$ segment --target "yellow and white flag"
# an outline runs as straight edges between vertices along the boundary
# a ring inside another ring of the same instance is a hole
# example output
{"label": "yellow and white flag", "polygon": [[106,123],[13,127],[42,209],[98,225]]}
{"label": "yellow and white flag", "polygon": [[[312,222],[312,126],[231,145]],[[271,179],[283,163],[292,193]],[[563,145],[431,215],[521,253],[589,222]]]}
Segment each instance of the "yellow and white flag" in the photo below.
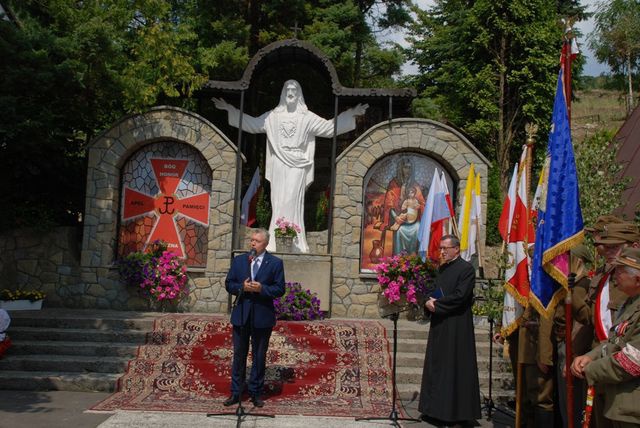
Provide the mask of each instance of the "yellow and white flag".
{"label": "yellow and white flag", "polygon": [[465,260],[469,261],[472,255],[476,253],[476,229],[474,216],[475,194],[476,181],[473,162],[470,167],[469,174],[467,180],[458,223],[460,229],[461,257]]}

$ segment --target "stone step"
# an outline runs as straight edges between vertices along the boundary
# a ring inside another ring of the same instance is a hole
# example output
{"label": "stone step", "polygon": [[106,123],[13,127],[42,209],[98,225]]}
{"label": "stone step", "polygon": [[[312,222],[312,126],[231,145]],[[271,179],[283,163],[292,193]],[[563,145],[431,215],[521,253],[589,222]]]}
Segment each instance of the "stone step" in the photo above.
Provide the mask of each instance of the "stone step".
{"label": "stone step", "polygon": [[[427,340],[417,339],[404,339],[402,340],[398,340],[397,349],[398,352],[414,352],[418,353],[420,352],[424,353],[427,345]],[[490,342],[486,341],[487,342],[476,342],[476,350],[477,354],[486,354],[488,355],[490,347]],[[493,353],[494,357],[502,357],[502,347],[493,344]],[[393,344],[390,340],[390,351],[393,351]]]}
{"label": "stone step", "polygon": [[52,341],[21,341],[14,342],[9,352],[12,355],[35,355],[39,354],[52,355],[72,355],[102,357],[123,357],[131,359],[135,357],[138,348],[138,344],[125,343],[103,342]]}
{"label": "stone step", "polygon": [[56,319],[50,318],[34,318],[32,319],[12,317],[12,326],[17,327],[57,328],[88,329],[113,331],[124,330],[140,330],[149,331],[153,329],[153,319],[148,319],[139,320],[131,319],[94,319],[69,317]]}
{"label": "stone step", "polygon": [[[399,321],[397,334],[398,340],[411,339],[421,339],[426,340],[429,333],[429,323],[425,323],[410,321]],[[483,326],[476,326],[474,330],[475,334],[476,342],[488,342],[490,337],[489,329]],[[391,342],[393,338],[393,323],[383,319],[382,323],[387,330],[387,336]]]}
{"label": "stone step", "polygon": [[[397,384],[417,385],[419,387],[422,377],[422,368],[410,367],[397,367],[396,375],[397,377]],[[513,389],[514,385],[513,374],[506,372],[500,372],[494,371],[492,378],[492,388],[497,389]],[[479,384],[481,389],[485,388],[488,389],[489,383],[489,372],[480,370],[478,374]]]}
{"label": "stone step", "polygon": [[[401,400],[406,402],[417,401],[419,400],[420,384],[397,384],[397,393]],[[515,390],[511,389],[496,389],[495,384],[493,384],[491,398],[496,403],[502,403],[515,398]],[[480,387],[480,394],[481,400],[489,397],[488,388],[484,388]]]}
{"label": "stone step", "polygon": [[102,357],[88,356],[66,355],[6,355],[0,362],[0,371],[31,371],[54,372],[82,372],[105,373],[124,373],[128,363],[129,359],[125,357]]}
{"label": "stone step", "polygon": [[9,390],[45,391],[52,390],[88,392],[114,392],[117,379],[122,375],[111,373],[91,373],[67,372],[24,371],[0,371],[0,389]]}
{"label": "stone step", "polygon": [[[397,357],[397,365],[405,367],[423,367],[425,354],[424,352],[398,352]],[[494,371],[509,371],[511,370],[509,361],[494,355],[492,363]],[[489,365],[489,358],[488,354],[481,354],[476,357],[479,369],[488,369]]]}
{"label": "stone step", "polygon": [[8,332],[13,342],[28,341],[63,341],[86,342],[100,342],[121,343],[144,344],[147,332],[140,330],[102,330],[82,328],[58,328],[36,327],[15,327],[12,325]]}
{"label": "stone step", "polygon": [[36,311],[15,311],[11,313],[11,327],[77,328],[84,328],[100,330],[137,330],[152,331],[154,322],[160,314],[151,312],[129,312],[98,310],[72,310],[60,308],[47,308],[46,310]]}

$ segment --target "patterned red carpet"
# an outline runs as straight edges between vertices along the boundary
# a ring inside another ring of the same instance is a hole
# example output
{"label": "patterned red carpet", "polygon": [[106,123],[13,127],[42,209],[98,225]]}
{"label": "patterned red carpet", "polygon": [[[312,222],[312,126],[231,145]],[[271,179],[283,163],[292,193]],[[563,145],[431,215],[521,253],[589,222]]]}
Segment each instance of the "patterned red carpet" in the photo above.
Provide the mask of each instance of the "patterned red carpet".
{"label": "patterned red carpet", "polygon": [[[279,321],[272,335],[268,355],[264,412],[284,415],[288,414],[321,416],[388,417],[392,404],[391,361],[385,329],[380,322],[357,320],[307,322]],[[227,317],[195,314],[171,314],[159,318],[145,345],[139,348],[137,358],[130,362],[127,371],[119,381],[117,392],[91,409],[96,411],[130,410],[151,411],[216,412],[236,410],[222,407],[222,403],[229,395],[232,350],[231,341],[231,328]],[[247,400],[244,406],[250,409],[251,405]]]}

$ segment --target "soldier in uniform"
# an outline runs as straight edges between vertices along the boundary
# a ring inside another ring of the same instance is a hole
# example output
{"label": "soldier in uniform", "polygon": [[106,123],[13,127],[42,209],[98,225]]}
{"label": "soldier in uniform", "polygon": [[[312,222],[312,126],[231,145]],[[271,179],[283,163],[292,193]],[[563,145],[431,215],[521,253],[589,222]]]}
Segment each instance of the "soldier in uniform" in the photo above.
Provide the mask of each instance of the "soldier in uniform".
{"label": "soldier in uniform", "polygon": [[[556,306],[553,325],[556,347],[556,383],[558,390],[558,407],[564,426],[568,426],[567,403],[567,389],[565,372],[566,364],[566,328],[565,305],[561,303]],[[571,258],[572,270],[576,275],[573,294],[577,292],[583,295],[587,293],[590,282],[589,272],[593,265],[593,255],[586,246],[581,244],[571,249]],[[573,322],[571,331],[572,355],[581,355],[591,350],[593,337],[592,330],[589,326],[581,324],[572,318]],[[580,426],[581,417],[586,395],[586,384],[580,379],[573,379],[573,406],[574,426]]]}
{"label": "soldier in uniform", "polygon": [[553,380],[554,376],[553,363],[553,348],[552,335],[553,321],[539,315],[530,304],[524,311],[519,329],[518,348],[518,363],[522,364],[523,382],[524,387],[521,408],[523,412],[524,426],[528,428],[537,427],[552,427],[554,423],[554,417]]}
{"label": "soldier in uniform", "polygon": [[[599,255],[604,258],[604,265],[595,272],[587,290],[575,287],[572,298],[572,309],[574,320],[588,327],[582,330],[582,340],[588,340],[589,336],[593,337],[592,348],[596,347],[601,342],[607,340],[608,332],[617,311],[627,297],[615,287],[615,282],[612,277],[615,258],[619,256],[624,248],[637,245],[640,240],[640,234],[637,226],[631,223],[621,222],[613,216],[614,222],[606,224],[596,222],[593,231],[596,248]],[[593,420],[596,428],[611,427],[611,423],[604,418],[602,410],[604,399],[600,393],[596,393],[594,400]]]}
{"label": "soldier in uniform", "polygon": [[573,375],[579,378],[586,378],[589,385],[593,385],[604,397],[603,410],[605,417],[612,422],[613,427],[628,427],[640,425],[640,354],[640,248],[625,248],[614,261],[615,269],[614,276],[618,290],[627,297],[616,318],[609,332],[608,339],[590,352],[574,359],[571,368]]}

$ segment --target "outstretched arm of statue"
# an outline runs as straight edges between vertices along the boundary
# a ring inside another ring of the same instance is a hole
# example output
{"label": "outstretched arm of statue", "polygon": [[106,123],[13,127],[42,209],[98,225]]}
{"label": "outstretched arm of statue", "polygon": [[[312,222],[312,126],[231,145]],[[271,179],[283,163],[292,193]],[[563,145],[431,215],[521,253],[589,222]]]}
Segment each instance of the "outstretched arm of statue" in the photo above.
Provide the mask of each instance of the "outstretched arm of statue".
{"label": "outstretched arm of statue", "polygon": [[233,107],[224,100],[225,99],[219,98],[215,97],[211,98],[214,104],[217,109],[222,110],[230,111]]}
{"label": "outstretched arm of statue", "polygon": [[[264,126],[267,113],[264,114],[260,117],[254,117],[243,112],[243,118],[242,125],[243,131],[256,134],[265,132]],[[234,127],[238,127],[240,122],[240,112],[238,109],[221,98],[212,97],[212,100],[216,108],[220,110],[226,110],[228,113],[228,124]]]}
{"label": "outstretched arm of statue", "polygon": [[368,104],[362,104],[360,103],[351,109],[353,113],[354,116],[359,116],[364,115],[369,106]]}

